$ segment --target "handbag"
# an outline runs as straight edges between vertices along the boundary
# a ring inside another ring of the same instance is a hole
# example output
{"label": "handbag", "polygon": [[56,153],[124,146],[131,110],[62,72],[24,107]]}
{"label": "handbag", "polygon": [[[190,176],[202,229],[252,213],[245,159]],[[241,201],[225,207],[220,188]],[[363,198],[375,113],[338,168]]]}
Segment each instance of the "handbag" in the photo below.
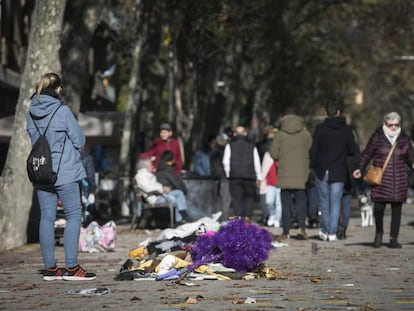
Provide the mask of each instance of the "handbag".
{"label": "handbag", "polygon": [[395,142],[390,150],[384,163],[383,167],[379,167],[372,165],[370,167],[367,172],[363,178],[365,181],[373,185],[381,185],[383,174],[392,154],[396,147],[397,143]]}

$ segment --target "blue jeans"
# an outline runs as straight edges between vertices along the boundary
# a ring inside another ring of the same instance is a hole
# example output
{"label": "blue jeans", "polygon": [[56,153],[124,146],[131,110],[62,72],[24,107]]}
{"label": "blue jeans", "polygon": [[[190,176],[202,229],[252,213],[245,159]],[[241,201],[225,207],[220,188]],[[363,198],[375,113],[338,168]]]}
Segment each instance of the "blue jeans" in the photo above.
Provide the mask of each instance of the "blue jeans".
{"label": "blue jeans", "polygon": [[66,221],[66,225],[64,231],[64,241],[65,263],[66,267],[74,267],[78,264],[77,260],[78,254],[78,248],[81,224],[81,213],[80,190],[78,182],[58,186],[44,187],[37,189],[37,195],[39,203],[41,215],[39,230],[39,235],[41,250],[45,268],[51,268],[56,266],[57,262],[55,256],[55,232],[54,225],[56,217],[58,198],[61,200],[65,215]]}
{"label": "blue jeans", "polygon": [[324,176],[323,181],[316,177],[316,187],[317,187],[320,200],[321,218],[321,227],[323,232],[330,235],[333,235],[337,233],[338,222],[339,218],[341,202],[342,194],[343,194],[344,182],[340,182],[328,183],[329,174],[328,170]]}
{"label": "blue jeans", "polygon": [[[181,215],[180,211],[185,211],[187,208],[186,200],[185,196],[181,190],[176,189],[171,191],[166,195],[167,199],[171,204],[174,208],[175,214],[175,221],[178,222],[182,221],[183,219],[182,215]],[[163,196],[158,196],[156,200],[156,204],[157,203],[165,202],[165,197]]]}
{"label": "blue jeans", "polygon": [[280,221],[281,219],[282,212],[281,195],[281,189],[277,187],[273,186],[267,186],[266,190],[265,199],[266,207],[270,214],[275,216],[276,220]]}
{"label": "blue jeans", "polygon": [[282,213],[282,219],[283,235],[288,235],[289,234],[291,218],[291,211],[293,204],[293,196],[294,196],[299,228],[301,229],[305,229],[306,223],[306,215],[307,205],[306,190],[295,190],[281,189]]}

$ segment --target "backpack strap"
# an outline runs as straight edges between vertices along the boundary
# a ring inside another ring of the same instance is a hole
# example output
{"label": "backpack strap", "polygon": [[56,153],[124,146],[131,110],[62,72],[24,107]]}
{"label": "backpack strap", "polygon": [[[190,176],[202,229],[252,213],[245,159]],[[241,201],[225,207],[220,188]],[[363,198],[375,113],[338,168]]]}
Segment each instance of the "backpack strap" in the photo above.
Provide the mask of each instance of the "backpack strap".
{"label": "backpack strap", "polygon": [[[43,135],[46,135],[46,133],[52,120],[58,109],[62,107],[64,105],[62,104],[58,106],[52,114],[50,119],[43,133]],[[67,137],[67,134],[65,134],[65,137],[63,146],[59,161],[58,166],[58,168],[56,174],[58,174],[60,167],[61,161],[62,159],[65,146]],[[31,112],[29,112],[30,115],[35,126],[35,127],[40,135],[42,135],[37,125]]]}
{"label": "backpack strap", "polygon": [[[44,131],[43,135],[46,135],[46,133],[53,118],[58,109],[62,107],[64,105],[62,104],[58,106],[52,114],[51,118],[50,118],[48,123]],[[35,127],[37,130],[40,136],[41,135],[42,135],[35,121],[34,122],[34,118],[31,112],[29,112],[30,115],[35,126]]]}

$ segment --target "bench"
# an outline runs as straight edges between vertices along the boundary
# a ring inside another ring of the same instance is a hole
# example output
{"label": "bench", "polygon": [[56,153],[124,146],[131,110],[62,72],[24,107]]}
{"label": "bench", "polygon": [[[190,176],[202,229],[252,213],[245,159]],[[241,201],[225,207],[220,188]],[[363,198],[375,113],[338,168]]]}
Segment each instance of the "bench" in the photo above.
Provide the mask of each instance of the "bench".
{"label": "bench", "polygon": [[[135,196],[135,201],[133,205],[132,212],[131,231],[132,231],[138,228],[157,227],[168,227],[161,223],[161,226],[157,226],[156,222],[160,217],[156,216],[165,216],[166,212],[167,212],[169,218],[169,222],[168,224],[170,228],[174,228],[174,207],[169,202],[167,198],[164,194],[157,192],[147,192],[143,190],[137,186],[135,180],[133,182],[133,188]],[[152,195],[161,195],[165,197],[165,202],[155,203],[151,204],[146,201],[145,197],[149,196]],[[153,223],[151,226],[151,220]],[[142,224],[144,221],[144,225]]]}

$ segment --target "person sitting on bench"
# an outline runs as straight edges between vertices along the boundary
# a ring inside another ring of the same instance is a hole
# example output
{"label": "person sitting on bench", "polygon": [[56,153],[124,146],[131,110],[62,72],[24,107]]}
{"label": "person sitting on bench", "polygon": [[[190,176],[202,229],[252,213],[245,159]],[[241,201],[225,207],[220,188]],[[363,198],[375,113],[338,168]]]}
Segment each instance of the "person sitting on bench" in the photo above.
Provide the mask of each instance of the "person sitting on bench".
{"label": "person sitting on bench", "polygon": [[135,180],[138,187],[140,189],[144,192],[144,197],[147,202],[151,204],[160,203],[167,201],[174,207],[175,213],[175,221],[177,224],[181,223],[186,216],[187,205],[184,193],[178,189],[172,189],[167,186],[163,186],[157,179],[153,171],[153,166],[150,158],[139,159],[138,166],[138,170],[135,176]]}

